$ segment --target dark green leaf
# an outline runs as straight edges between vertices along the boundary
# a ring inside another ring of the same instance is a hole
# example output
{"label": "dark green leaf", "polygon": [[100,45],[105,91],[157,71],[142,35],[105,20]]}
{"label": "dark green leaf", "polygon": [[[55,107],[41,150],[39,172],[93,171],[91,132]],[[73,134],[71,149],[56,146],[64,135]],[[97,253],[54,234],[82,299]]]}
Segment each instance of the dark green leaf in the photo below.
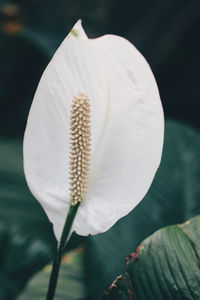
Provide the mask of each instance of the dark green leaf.
{"label": "dark green leaf", "polygon": [[90,286],[89,292],[92,300],[96,299],[117,276],[123,272],[125,259],[129,253],[133,251],[145,238],[160,228],[172,224],[181,223],[194,216],[200,213],[200,187],[199,183],[200,177],[200,134],[192,129],[186,126],[169,121],[166,125],[165,141],[162,162],[154,181],[148,193],[142,202],[127,216],[122,219],[112,228],[108,232],[90,238],[89,241],[87,255],[87,261],[88,265],[87,270],[88,274],[87,279]]}
{"label": "dark green leaf", "polygon": [[0,300],[14,300],[19,292],[30,277],[36,272],[43,267],[46,263],[50,261],[52,254],[50,250],[48,245],[42,241],[38,239],[31,238],[23,235],[19,232],[11,229],[7,226],[6,227],[0,223]]}
{"label": "dark green leaf", "polygon": [[[56,291],[55,300],[81,300],[85,299],[85,294],[84,275],[83,270],[82,251],[82,247],[72,251],[65,255],[62,260],[61,268],[59,277],[58,284]],[[35,275],[28,285],[25,290],[18,299],[21,300],[44,300],[46,295],[48,286],[49,278],[51,270],[51,266],[46,266],[42,271]]]}
{"label": "dark green leaf", "polygon": [[22,141],[2,140],[0,142],[0,219],[10,227],[19,229],[26,233],[31,237],[41,239],[50,245],[55,246],[55,239],[53,233],[52,227],[40,205],[31,194],[27,186],[23,172],[22,151]]}
{"label": "dark green leaf", "polygon": [[[200,216],[198,216],[181,225],[173,225],[159,230],[142,242],[135,252],[130,255],[127,260],[127,273],[129,281],[131,284],[131,291],[132,293],[129,299],[138,300],[146,300],[183,299],[187,300],[200,299],[200,229]],[[107,291],[107,300],[113,299],[113,290],[118,290],[118,293],[123,297],[118,299],[126,299],[127,291],[116,281]]]}

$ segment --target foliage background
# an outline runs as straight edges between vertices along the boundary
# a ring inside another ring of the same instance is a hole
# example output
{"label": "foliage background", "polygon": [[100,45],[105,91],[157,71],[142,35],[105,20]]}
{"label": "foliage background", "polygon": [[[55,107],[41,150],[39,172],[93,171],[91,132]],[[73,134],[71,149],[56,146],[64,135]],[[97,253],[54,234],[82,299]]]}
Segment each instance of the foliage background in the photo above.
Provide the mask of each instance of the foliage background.
{"label": "foliage background", "polygon": [[[149,63],[157,80],[166,117],[174,120],[183,122],[199,130],[200,123],[199,112],[200,91],[199,80],[200,61],[199,57],[200,49],[199,33],[200,29],[200,2],[196,0],[169,0],[164,2],[159,0],[53,0],[22,0],[10,1],[0,0],[0,7],[0,152],[0,233],[2,237],[0,241],[0,281],[1,285],[0,292],[1,299],[14,299],[26,282],[34,273],[51,260],[55,246],[55,240],[52,234],[52,228],[41,208],[29,193],[23,176],[21,147],[23,134],[30,105],[40,77],[51,56],[77,20],[81,18],[85,29],[89,37],[97,37],[109,33],[120,35],[130,40],[142,53]],[[99,250],[98,242],[102,237],[86,240],[75,236],[71,241],[70,248],[82,244],[86,245],[85,258],[85,268],[88,278],[86,283],[94,287],[92,294],[94,298],[95,290],[105,288],[121,269],[117,267],[110,273],[104,267],[105,277],[100,283],[91,282],[90,278],[98,271],[104,256],[111,256],[112,251],[108,248],[105,253]],[[179,194],[173,201],[171,211],[163,222],[158,221],[152,227],[146,224],[136,238],[128,236],[129,231],[123,230],[124,241],[123,248],[128,250],[124,256],[149,234],[162,226],[184,221],[183,215],[171,212],[177,212],[180,207],[180,199]],[[120,241],[115,238],[114,233],[109,233],[115,247],[119,246]],[[92,254],[97,253],[102,259],[91,259]],[[175,131],[174,141],[179,137],[181,131]],[[195,141],[198,137],[193,138],[192,150],[196,147]],[[189,217],[199,213],[199,206],[197,209]],[[182,160],[187,164],[187,158],[183,154]],[[140,225],[135,221],[131,228]],[[133,238],[133,243],[126,242]],[[113,263],[119,259],[119,254]],[[175,154],[169,151],[171,156]],[[181,166],[177,165],[177,171]],[[106,241],[106,235],[102,239]]]}

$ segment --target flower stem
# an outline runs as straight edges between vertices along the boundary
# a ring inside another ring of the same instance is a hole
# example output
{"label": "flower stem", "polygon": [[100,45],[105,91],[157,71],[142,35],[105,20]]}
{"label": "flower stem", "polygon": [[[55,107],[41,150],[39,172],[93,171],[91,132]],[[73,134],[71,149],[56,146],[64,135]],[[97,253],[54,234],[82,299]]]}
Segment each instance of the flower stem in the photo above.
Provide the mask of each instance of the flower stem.
{"label": "flower stem", "polygon": [[55,257],[53,264],[53,267],[51,273],[48,290],[46,298],[46,300],[53,300],[55,293],[58,277],[61,261],[62,254],[63,252],[70,233],[72,225],[78,209],[80,202],[75,205],[71,205],[67,216],[65,224],[63,230],[60,242],[58,245],[57,251]]}

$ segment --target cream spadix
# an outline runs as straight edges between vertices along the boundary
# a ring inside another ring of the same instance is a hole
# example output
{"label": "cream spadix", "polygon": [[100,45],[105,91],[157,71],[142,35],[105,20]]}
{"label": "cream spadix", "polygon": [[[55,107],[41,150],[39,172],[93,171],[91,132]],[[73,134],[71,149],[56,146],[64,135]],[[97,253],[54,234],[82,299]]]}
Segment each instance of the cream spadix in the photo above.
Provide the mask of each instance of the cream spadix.
{"label": "cream spadix", "polygon": [[71,141],[70,164],[70,181],[71,201],[71,205],[75,205],[83,200],[87,191],[88,183],[89,170],[90,158],[90,150],[91,152],[90,143],[91,139],[90,118],[90,105],[89,100],[87,96],[83,94],[78,94],[73,101],[71,113],[71,122],[70,126],[71,132]]}
{"label": "cream spadix", "polygon": [[59,241],[63,227],[70,205],[81,201],[72,229],[82,235],[94,234],[106,231],[120,218],[125,215],[140,202],[148,190],[150,186],[160,162],[163,142],[164,125],[162,108],[158,90],[154,77],[146,61],[134,46],[126,40],[118,36],[108,35],[92,40],[88,39],[79,21],[58,49],[45,71],[38,86],[29,114],[24,140],[24,169],[29,188],[43,207],[53,225],[56,237]]}

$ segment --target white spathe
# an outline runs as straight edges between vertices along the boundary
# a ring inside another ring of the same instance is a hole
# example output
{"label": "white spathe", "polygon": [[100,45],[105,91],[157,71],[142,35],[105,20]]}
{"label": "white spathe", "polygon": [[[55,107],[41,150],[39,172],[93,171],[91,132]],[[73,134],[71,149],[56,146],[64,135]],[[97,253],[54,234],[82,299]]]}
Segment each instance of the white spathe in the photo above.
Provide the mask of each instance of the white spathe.
{"label": "white spathe", "polygon": [[82,92],[89,97],[91,105],[91,126],[92,133],[90,174],[88,191],[79,208],[73,226],[73,230],[82,235],[95,234],[103,232],[110,228],[115,222],[133,209],[144,197],[150,186],[160,162],[163,144],[164,126],[163,112],[158,90],[154,77],[147,62],[134,46],[126,40],[118,36],[108,35],[95,39],[88,39],[79,20],[60,46],[47,67],[39,83],[30,111],[24,138],[24,166],[25,174],[29,187],[36,199],[40,202],[53,225],[56,238],[60,239],[70,204],[69,189],[69,154],[70,150],[69,133],[70,111],[73,98]]}

